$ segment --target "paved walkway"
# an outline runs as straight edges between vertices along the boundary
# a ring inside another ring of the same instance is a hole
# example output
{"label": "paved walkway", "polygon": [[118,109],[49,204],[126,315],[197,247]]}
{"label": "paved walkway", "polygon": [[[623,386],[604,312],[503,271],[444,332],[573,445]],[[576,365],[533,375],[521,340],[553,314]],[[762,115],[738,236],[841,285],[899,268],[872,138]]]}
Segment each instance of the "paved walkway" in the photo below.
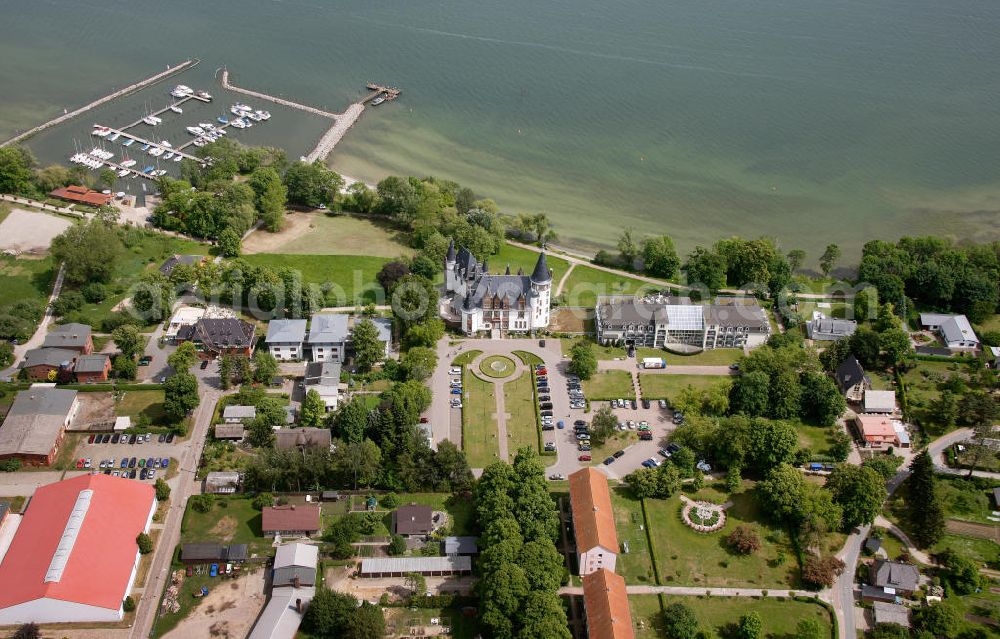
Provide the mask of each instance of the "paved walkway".
{"label": "paved walkway", "polygon": [[481,362],[491,355],[484,353],[476,357],[467,365],[467,369],[476,377],[485,382],[492,384],[494,389],[495,411],[494,417],[497,424],[498,453],[501,460],[511,461],[509,450],[509,436],[506,423],[510,415],[506,412],[505,403],[504,386],[506,382],[514,380],[526,371],[526,367],[514,356],[509,357],[515,364],[515,372],[510,376],[503,378],[496,378],[488,376],[480,370]]}
{"label": "paved walkway", "polygon": [[669,365],[664,368],[656,369],[644,369],[640,368],[641,359],[599,360],[598,364],[599,370],[623,370],[632,373],[634,380],[639,373],[644,374],[675,375],[731,376],[737,375],[738,371],[731,370],[728,365]]}
{"label": "paved walkway", "polygon": [[58,207],[28,198],[5,194],[0,194],[0,200],[19,204],[43,210],[62,214],[66,214],[78,217],[85,217],[85,215],[68,207]]}
{"label": "paved walkway", "polygon": [[[626,592],[631,595],[660,594],[667,594],[679,596],[702,596],[707,595],[723,597],[776,597],[785,598],[797,596],[812,597],[817,596],[828,603],[833,600],[830,591],[826,590],[818,592],[774,589],[729,588],[719,587],[714,588],[698,587],[670,586],[636,585],[626,585]],[[574,586],[560,587],[559,595],[583,595],[583,588]]]}
{"label": "paved walkway", "polygon": [[926,552],[919,550],[907,534],[892,522],[880,514],[875,520],[875,525],[879,527],[885,528],[899,539],[904,545],[908,554],[921,563],[925,565],[937,565]]}
{"label": "paved walkway", "polygon": [[53,290],[48,300],[44,315],[37,329],[29,340],[14,347],[14,360],[11,366],[4,370],[0,371],[0,377],[13,376],[17,371],[18,364],[28,351],[41,346],[48,332],[48,327],[54,317],[52,305],[60,293],[64,281],[65,267],[61,264],[54,283]]}

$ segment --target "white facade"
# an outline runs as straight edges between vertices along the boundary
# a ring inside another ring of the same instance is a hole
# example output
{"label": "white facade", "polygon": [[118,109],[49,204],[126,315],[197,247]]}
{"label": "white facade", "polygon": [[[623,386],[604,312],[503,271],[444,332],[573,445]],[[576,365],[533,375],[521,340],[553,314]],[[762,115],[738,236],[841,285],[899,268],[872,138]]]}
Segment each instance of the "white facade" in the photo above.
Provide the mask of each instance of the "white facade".
{"label": "white facade", "polygon": [[613,572],[615,571],[617,556],[617,552],[598,546],[588,549],[578,549],[577,557],[580,575],[586,575],[603,568]]}

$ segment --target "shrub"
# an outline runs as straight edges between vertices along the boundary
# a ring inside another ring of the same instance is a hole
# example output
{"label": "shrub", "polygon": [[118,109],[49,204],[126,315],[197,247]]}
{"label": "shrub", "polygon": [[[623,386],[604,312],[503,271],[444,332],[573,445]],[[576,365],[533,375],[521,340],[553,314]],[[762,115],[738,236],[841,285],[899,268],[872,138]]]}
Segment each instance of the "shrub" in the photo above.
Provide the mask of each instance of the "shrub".
{"label": "shrub", "polygon": [[399,505],[400,501],[398,496],[394,493],[390,492],[383,496],[379,501],[381,506],[386,509],[395,509]]}
{"label": "shrub", "polygon": [[20,470],[22,466],[22,462],[18,459],[11,458],[6,460],[0,461],[0,472],[16,472]]}
{"label": "shrub", "polygon": [[145,533],[139,533],[136,538],[136,541],[140,554],[149,554],[153,549],[152,539]]}
{"label": "shrub", "polygon": [[761,546],[761,542],[757,534],[751,527],[740,525],[729,534],[726,540],[728,545],[739,554],[748,555],[752,554],[759,550]]}
{"label": "shrub", "polygon": [[389,544],[387,551],[390,556],[396,556],[404,554],[406,550],[406,543],[403,537],[399,535],[393,535]]}
{"label": "shrub", "polygon": [[82,288],[81,291],[84,299],[89,303],[101,303],[107,296],[107,289],[101,282],[91,282]]}
{"label": "shrub", "polygon": [[273,493],[263,492],[265,493],[260,493],[254,497],[251,503],[253,508],[261,511],[266,507],[273,506],[275,499]]}
{"label": "shrub", "polygon": [[169,484],[161,478],[157,478],[154,485],[157,501],[164,501],[168,499],[171,491]]}
{"label": "shrub", "polygon": [[209,494],[198,495],[192,496],[189,500],[191,507],[195,512],[202,513],[207,513],[211,511],[214,500],[213,495]]}
{"label": "shrub", "polygon": [[126,612],[130,612],[135,610],[136,604],[134,600],[131,595],[126,596],[123,602],[123,610]]}

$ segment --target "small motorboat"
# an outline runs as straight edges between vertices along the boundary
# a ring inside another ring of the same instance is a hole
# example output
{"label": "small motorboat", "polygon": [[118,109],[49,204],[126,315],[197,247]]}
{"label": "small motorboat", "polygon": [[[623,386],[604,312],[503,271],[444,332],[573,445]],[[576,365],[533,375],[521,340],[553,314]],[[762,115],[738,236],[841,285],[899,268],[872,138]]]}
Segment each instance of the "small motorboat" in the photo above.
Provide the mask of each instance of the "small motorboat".
{"label": "small motorboat", "polygon": [[206,100],[211,100],[212,98],[211,94],[205,91],[198,91],[195,95],[200,98]]}
{"label": "small motorboat", "polygon": [[182,114],[183,112],[182,108],[174,104],[169,107],[169,109],[173,112],[178,114]]}
{"label": "small motorboat", "polygon": [[142,152],[143,151],[147,151],[150,147],[151,146],[148,142],[141,147]]}
{"label": "small motorboat", "polygon": [[225,125],[229,123],[229,120],[224,115],[220,115],[217,119],[218,122]]}
{"label": "small motorboat", "polygon": [[128,176],[131,172],[129,169],[122,169],[117,172],[118,177],[124,177]]}
{"label": "small motorboat", "polygon": [[124,143],[123,141],[123,146],[127,147],[131,145],[135,142],[135,138],[128,138]]}
{"label": "small motorboat", "polygon": [[174,156],[174,152],[170,151],[170,152],[165,153],[163,157],[165,159],[170,159]]}
{"label": "small motorboat", "polygon": [[178,154],[173,159],[174,162],[178,162],[182,160],[182,156]]}

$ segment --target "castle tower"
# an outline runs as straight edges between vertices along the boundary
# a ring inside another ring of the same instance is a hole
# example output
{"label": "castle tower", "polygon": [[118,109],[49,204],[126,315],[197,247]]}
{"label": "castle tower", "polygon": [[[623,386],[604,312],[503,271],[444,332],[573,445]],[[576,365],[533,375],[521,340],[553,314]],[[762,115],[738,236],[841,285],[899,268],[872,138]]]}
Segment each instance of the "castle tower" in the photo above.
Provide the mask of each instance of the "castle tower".
{"label": "castle tower", "polygon": [[536,294],[533,301],[532,328],[544,328],[548,326],[550,319],[550,313],[552,273],[547,265],[546,256],[543,250],[540,254],[530,278],[532,291]]}
{"label": "castle tower", "polygon": [[456,283],[457,276],[455,272],[457,258],[454,240],[452,239],[449,244],[447,254],[445,258],[445,288],[448,293],[457,290]]}

